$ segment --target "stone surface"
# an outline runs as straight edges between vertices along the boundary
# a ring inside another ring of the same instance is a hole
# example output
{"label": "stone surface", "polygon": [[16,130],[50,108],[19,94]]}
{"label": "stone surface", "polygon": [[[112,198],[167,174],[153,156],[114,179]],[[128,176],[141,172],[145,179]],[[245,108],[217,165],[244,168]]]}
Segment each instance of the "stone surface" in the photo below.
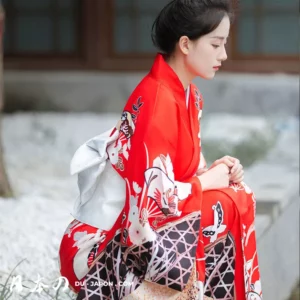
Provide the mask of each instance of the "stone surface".
{"label": "stone surface", "polygon": [[268,215],[257,214],[256,216],[255,225],[256,233],[256,237],[259,241],[261,239],[266,232],[270,226],[272,221],[270,216]]}
{"label": "stone surface", "polygon": [[265,157],[263,161],[259,161],[249,168],[247,170],[245,177],[246,182],[250,185],[255,192],[258,202],[257,209],[259,213],[267,213],[271,215],[273,219],[286,207],[293,198],[291,196],[295,194],[299,194],[299,126],[298,128],[299,121],[295,118],[291,118],[280,124],[277,124],[279,127],[278,137],[276,143]]}
{"label": "stone surface", "polygon": [[289,204],[282,213],[272,224],[264,234],[258,241],[258,251],[264,298],[266,300],[286,300],[289,296],[292,290],[299,279],[299,195],[295,193]]}

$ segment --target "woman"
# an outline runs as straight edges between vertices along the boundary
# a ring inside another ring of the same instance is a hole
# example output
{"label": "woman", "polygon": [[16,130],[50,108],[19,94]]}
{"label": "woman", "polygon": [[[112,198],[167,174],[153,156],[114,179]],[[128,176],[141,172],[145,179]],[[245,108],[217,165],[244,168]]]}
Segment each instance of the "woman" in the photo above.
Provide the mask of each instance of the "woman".
{"label": "woman", "polygon": [[152,38],[160,53],[156,57],[151,71],[140,83],[129,98],[118,124],[113,130],[89,141],[78,150],[72,161],[72,173],[77,173],[80,195],[74,215],[75,219],[69,226],[63,238],[60,250],[61,273],[69,279],[71,287],[78,293],[78,299],[204,299],[208,297],[215,299],[262,299],[257,257],[254,225],[255,201],[253,193],[243,182],[243,168],[238,159],[226,156],[216,161],[208,170],[201,152],[200,123],[203,102],[201,94],[192,81],[197,76],[211,80],[220,66],[227,58],[225,47],[233,14],[228,0],[172,0],[160,13],[153,26]]}

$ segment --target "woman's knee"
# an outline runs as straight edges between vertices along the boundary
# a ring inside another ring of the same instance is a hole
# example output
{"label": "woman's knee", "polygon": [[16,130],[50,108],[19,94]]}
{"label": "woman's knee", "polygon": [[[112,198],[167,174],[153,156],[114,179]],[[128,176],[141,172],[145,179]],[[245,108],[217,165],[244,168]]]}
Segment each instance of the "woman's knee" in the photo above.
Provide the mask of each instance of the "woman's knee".
{"label": "woman's knee", "polygon": [[233,225],[236,221],[238,213],[235,203],[231,197],[225,193],[220,190],[218,191],[208,191],[203,194],[202,217],[202,226],[207,227],[211,226],[216,228],[222,226],[220,225],[226,226],[226,231],[231,229]]}

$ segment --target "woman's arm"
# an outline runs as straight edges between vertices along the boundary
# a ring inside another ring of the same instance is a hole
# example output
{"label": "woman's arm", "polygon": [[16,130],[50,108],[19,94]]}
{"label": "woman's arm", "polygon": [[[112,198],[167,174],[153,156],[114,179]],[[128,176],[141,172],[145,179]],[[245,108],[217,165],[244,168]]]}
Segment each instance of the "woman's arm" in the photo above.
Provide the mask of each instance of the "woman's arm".
{"label": "woman's arm", "polygon": [[202,175],[202,174],[208,170],[206,161],[204,157],[203,153],[201,150],[200,157],[200,163],[197,171],[196,174],[198,176]]}

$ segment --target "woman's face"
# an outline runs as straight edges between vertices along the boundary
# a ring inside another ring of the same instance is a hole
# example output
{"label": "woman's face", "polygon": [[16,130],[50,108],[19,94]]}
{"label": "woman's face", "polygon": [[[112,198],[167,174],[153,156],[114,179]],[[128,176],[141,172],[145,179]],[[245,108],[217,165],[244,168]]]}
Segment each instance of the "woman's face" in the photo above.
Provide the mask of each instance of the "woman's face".
{"label": "woman's face", "polygon": [[225,47],[229,33],[230,27],[230,21],[228,16],[224,16],[224,18],[216,29],[208,34],[203,36],[198,39],[194,41],[190,41],[190,45],[188,53],[186,56],[186,64],[189,72],[194,76],[199,76],[205,79],[210,79],[214,78],[216,72],[221,66],[222,62],[226,60],[227,56]]}

